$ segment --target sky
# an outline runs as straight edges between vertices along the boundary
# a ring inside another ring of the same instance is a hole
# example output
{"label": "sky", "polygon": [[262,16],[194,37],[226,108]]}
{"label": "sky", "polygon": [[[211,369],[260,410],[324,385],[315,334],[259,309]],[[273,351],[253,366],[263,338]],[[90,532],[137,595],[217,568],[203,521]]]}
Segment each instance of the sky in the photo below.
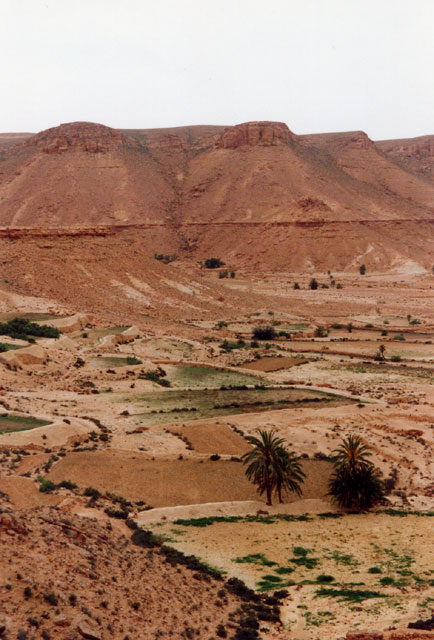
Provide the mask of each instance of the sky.
{"label": "sky", "polygon": [[297,134],[357,130],[363,130],[373,139],[405,138],[434,133],[434,0],[0,0],[0,132],[37,131],[66,122],[86,120],[118,128],[148,128],[204,124],[231,125],[252,120],[283,121]]}

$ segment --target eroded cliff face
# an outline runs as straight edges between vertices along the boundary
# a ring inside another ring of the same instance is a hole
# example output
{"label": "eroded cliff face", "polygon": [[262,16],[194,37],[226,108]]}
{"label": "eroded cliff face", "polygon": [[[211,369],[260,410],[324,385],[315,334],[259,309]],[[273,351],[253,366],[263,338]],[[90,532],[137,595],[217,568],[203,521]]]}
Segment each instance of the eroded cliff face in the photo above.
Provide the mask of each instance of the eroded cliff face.
{"label": "eroded cliff face", "polygon": [[[142,251],[154,254],[155,235],[150,241],[148,230],[151,226],[166,243],[166,233],[178,239],[172,251],[178,253],[186,248],[199,259],[213,255],[234,254],[243,265],[258,259],[257,245],[261,245],[261,264],[271,268],[290,267],[294,271],[307,265],[346,268],[352,265],[355,256],[366,255],[367,266],[384,269],[411,258],[430,270],[433,262],[434,233],[433,229],[434,187],[427,179],[401,166],[362,131],[296,136],[283,122],[254,121],[227,127],[205,125],[148,130],[116,130],[100,124],[81,122],[64,124],[23,139],[27,134],[16,134],[16,143],[0,149],[0,228],[5,239],[28,237],[31,228],[33,235],[90,236],[112,235],[128,226],[142,229]],[[411,158],[431,158],[433,135],[410,146]],[[395,141],[401,150],[405,141]]]}
{"label": "eroded cliff face", "polygon": [[87,122],[74,122],[60,125],[43,131],[33,136],[24,143],[26,147],[36,147],[39,151],[49,154],[59,154],[70,151],[77,151],[93,153],[106,153],[114,150],[122,146],[134,146],[134,140],[125,136],[118,130],[99,124]]}
{"label": "eroded cliff face", "polygon": [[216,142],[217,148],[234,149],[244,146],[273,146],[281,144],[287,144],[296,137],[289,129],[285,123],[262,121],[255,121],[241,124],[226,128]]}
{"label": "eroded cliff face", "polygon": [[391,159],[406,169],[423,176],[434,182],[434,135],[429,135],[410,139],[388,140],[380,141],[376,142],[376,146]]}

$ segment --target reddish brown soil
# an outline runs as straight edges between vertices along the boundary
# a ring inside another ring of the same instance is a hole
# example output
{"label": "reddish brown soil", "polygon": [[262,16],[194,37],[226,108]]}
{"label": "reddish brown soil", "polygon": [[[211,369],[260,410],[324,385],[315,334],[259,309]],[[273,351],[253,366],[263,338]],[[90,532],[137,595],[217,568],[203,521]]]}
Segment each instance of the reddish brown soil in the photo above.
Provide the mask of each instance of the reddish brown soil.
{"label": "reddish brown soil", "polygon": [[[70,480],[76,482],[80,487],[93,486],[102,492],[109,491],[133,500],[142,500],[155,507],[160,507],[215,502],[256,500],[258,495],[254,486],[246,479],[244,466],[239,462],[200,460],[167,460],[161,459],[151,460],[143,454],[107,450],[103,451],[72,453],[61,459],[53,468],[48,477],[55,482]],[[303,498],[322,498],[327,491],[327,482],[330,470],[330,463],[318,461],[304,461],[303,465],[308,476],[303,488]],[[289,495],[286,501],[291,502],[296,499],[296,495]]]}
{"label": "reddish brown soil", "polygon": [[[97,234],[102,224],[110,234],[121,225],[140,225],[140,252],[148,258],[155,252],[184,254],[200,259],[219,254],[236,267],[244,265],[296,270],[351,268],[363,262],[372,267],[383,269],[412,260],[428,268],[432,265],[433,243],[432,210],[434,186],[424,173],[415,175],[396,163],[393,148],[390,157],[362,132],[296,136],[282,123],[260,122],[228,127],[188,127],[176,129],[120,131],[92,123],[73,123],[47,130],[14,145],[3,145],[0,181],[0,226],[11,228],[90,228]],[[124,245],[122,253],[131,255],[131,249]],[[432,146],[429,141],[426,146],[428,156]]]}

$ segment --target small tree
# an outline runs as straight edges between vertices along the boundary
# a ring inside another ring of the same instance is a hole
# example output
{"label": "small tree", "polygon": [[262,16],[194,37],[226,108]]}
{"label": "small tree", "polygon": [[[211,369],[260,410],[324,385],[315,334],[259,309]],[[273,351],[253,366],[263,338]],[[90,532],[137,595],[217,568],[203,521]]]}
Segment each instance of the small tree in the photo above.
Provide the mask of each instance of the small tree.
{"label": "small tree", "polygon": [[380,470],[374,466],[369,459],[372,453],[359,436],[349,436],[343,440],[340,446],[334,452],[333,460],[334,470],[329,482],[329,490],[328,494],[341,508],[356,512],[369,509],[385,499],[385,487]]}
{"label": "small tree", "polygon": [[310,280],[309,287],[311,290],[315,290],[318,289],[318,283],[316,279],[314,278],[313,278]]}
{"label": "small tree", "polygon": [[351,333],[352,333],[353,328],[353,324],[350,322],[348,323],[347,323],[346,327],[348,332]]}
{"label": "small tree", "polygon": [[327,337],[328,333],[327,329],[325,327],[321,326],[317,326],[314,333],[315,337],[321,337],[319,338]]}
{"label": "small tree", "polygon": [[375,359],[382,362],[383,361],[385,360],[385,353],[386,349],[385,345],[381,344],[378,349],[376,356],[375,354]]}
{"label": "small tree", "polygon": [[301,496],[301,485],[305,476],[298,458],[284,446],[284,440],[276,436],[274,431],[259,430],[259,437],[251,436],[247,437],[248,442],[253,446],[252,450],[243,455],[243,463],[247,465],[246,474],[249,480],[256,484],[260,495],[266,494],[267,505],[271,505],[273,492],[277,493],[280,503],[282,499],[282,491],[292,491]]}
{"label": "small tree", "polygon": [[364,264],[360,265],[359,270],[359,271],[361,275],[365,275],[366,271],[366,266],[367,265]]}
{"label": "small tree", "polygon": [[218,268],[225,265],[225,264],[220,258],[216,258],[212,257],[214,258],[209,258],[205,260],[205,267],[209,269],[213,269]]}
{"label": "small tree", "polygon": [[299,290],[300,288],[300,286],[298,282],[295,282],[293,286],[294,291],[295,290]]}
{"label": "small tree", "polygon": [[273,326],[265,326],[259,325],[253,329],[253,338],[257,340],[271,340],[276,338],[276,332]]}

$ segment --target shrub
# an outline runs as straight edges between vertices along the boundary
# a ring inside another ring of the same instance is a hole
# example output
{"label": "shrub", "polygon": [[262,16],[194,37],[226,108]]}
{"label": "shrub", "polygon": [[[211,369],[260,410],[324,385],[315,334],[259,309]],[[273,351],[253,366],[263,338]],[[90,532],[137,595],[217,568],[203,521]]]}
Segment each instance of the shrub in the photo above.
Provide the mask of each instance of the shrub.
{"label": "shrub", "polygon": [[309,287],[311,290],[315,290],[318,289],[318,283],[316,279],[314,278],[312,278],[309,283]]}
{"label": "shrub", "polygon": [[137,365],[142,364],[142,361],[136,357],[134,356],[128,356],[127,359],[127,364],[130,365]]}
{"label": "shrub", "polygon": [[300,286],[298,282],[295,282],[293,286],[294,291],[295,290],[299,290],[300,288]]}
{"label": "shrub", "polygon": [[7,335],[14,338],[21,339],[28,339],[28,336],[44,337],[51,338],[58,338],[61,333],[59,329],[49,326],[41,325],[31,322],[25,318],[18,318],[16,317],[5,323],[0,323],[0,335]]}
{"label": "shrub", "polygon": [[228,278],[228,270],[222,270],[220,271],[219,272],[219,276],[218,274],[219,279],[223,279]]}
{"label": "shrub", "polygon": [[43,493],[51,493],[55,490],[56,486],[53,482],[47,479],[45,479],[40,476],[39,478],[38,476],[38,481],[40,482],[39,491]]}
{"label": "shrub", "polygon": [[68,480],[64,480],[57,484],[58,489],[59,488],[65,488],[71,490],[76,489],[78,488],[77,484]]}
{"label": "shrub", "polygon": [[43,597],[45,601],[53,606],[57,606],[58,604],[58,597],[52,592],[50,592],[45,594],[44,593]]}
{"label": "shrub", "polygon": [[405,341],[405,336],[401,333],[402,334],[397,334],[394,336],[393,337],[394,340],[401,341]]}
{"label": "shrub", "polygon": [[315,337],[321,337],[319,338],[326,337],[328,334],[328,332],[326,328],[322,326],[317,326],[314,333]]}
{"label": "shrub", "polygon": [[259,325],[253,329],[253,338],[257,340],[271,340],[276,338],[276,332],[273,326],[265,326]]}
{"label": "shrub", "polygon": [[126,520],[128,517],[128,511],[127,511],[123,509],[116,509],[111,507],[107,507],[104,511],[109,517]]}
{"label": "shrub", "polygon": [[366,271],[366,266],[367,265],[364,264],[360,265],[359,270],[359,271],[361,275],[365,275]]}
{"label": "shrub", "polygon": [[154,258],[157,260],[161,261],[165,264],[169,264],[169,263],[174,261],[177,259],[177,255],[175,254],[170,255],[166,254],[154,254]]}
{"label": "shrub", "polygon": [[209,258],[205,260],[205,267],[208,269],[213,269],[218,268],[225,265],[225,264],[220,258],[216,258],[212,257],[214,258]]}
{"label": "shrub", "polygon": [[382,572],[382,570],[377,566],[373,566],[368,569],[368,573],[373,574],[381,574]]}
{"label": "shrub", "polygon": [[161,542],[151,531],[139,528],[134,531],[132,535],[131,540],[135,545],[145,548],[155,548],[161,546]]}
{"label": "shrub", "polygon": [[91,487],[87,487],[83,492],[83,495],[87,497],[92,497],[90,498],[98,499],[101,495],[101,493],[95,488]]}
{"label": "shrub", "polygon": [[394,355],[392,356],[391,357],[391,361],[394,362],[401,362],[401,356],[399,355]]}

